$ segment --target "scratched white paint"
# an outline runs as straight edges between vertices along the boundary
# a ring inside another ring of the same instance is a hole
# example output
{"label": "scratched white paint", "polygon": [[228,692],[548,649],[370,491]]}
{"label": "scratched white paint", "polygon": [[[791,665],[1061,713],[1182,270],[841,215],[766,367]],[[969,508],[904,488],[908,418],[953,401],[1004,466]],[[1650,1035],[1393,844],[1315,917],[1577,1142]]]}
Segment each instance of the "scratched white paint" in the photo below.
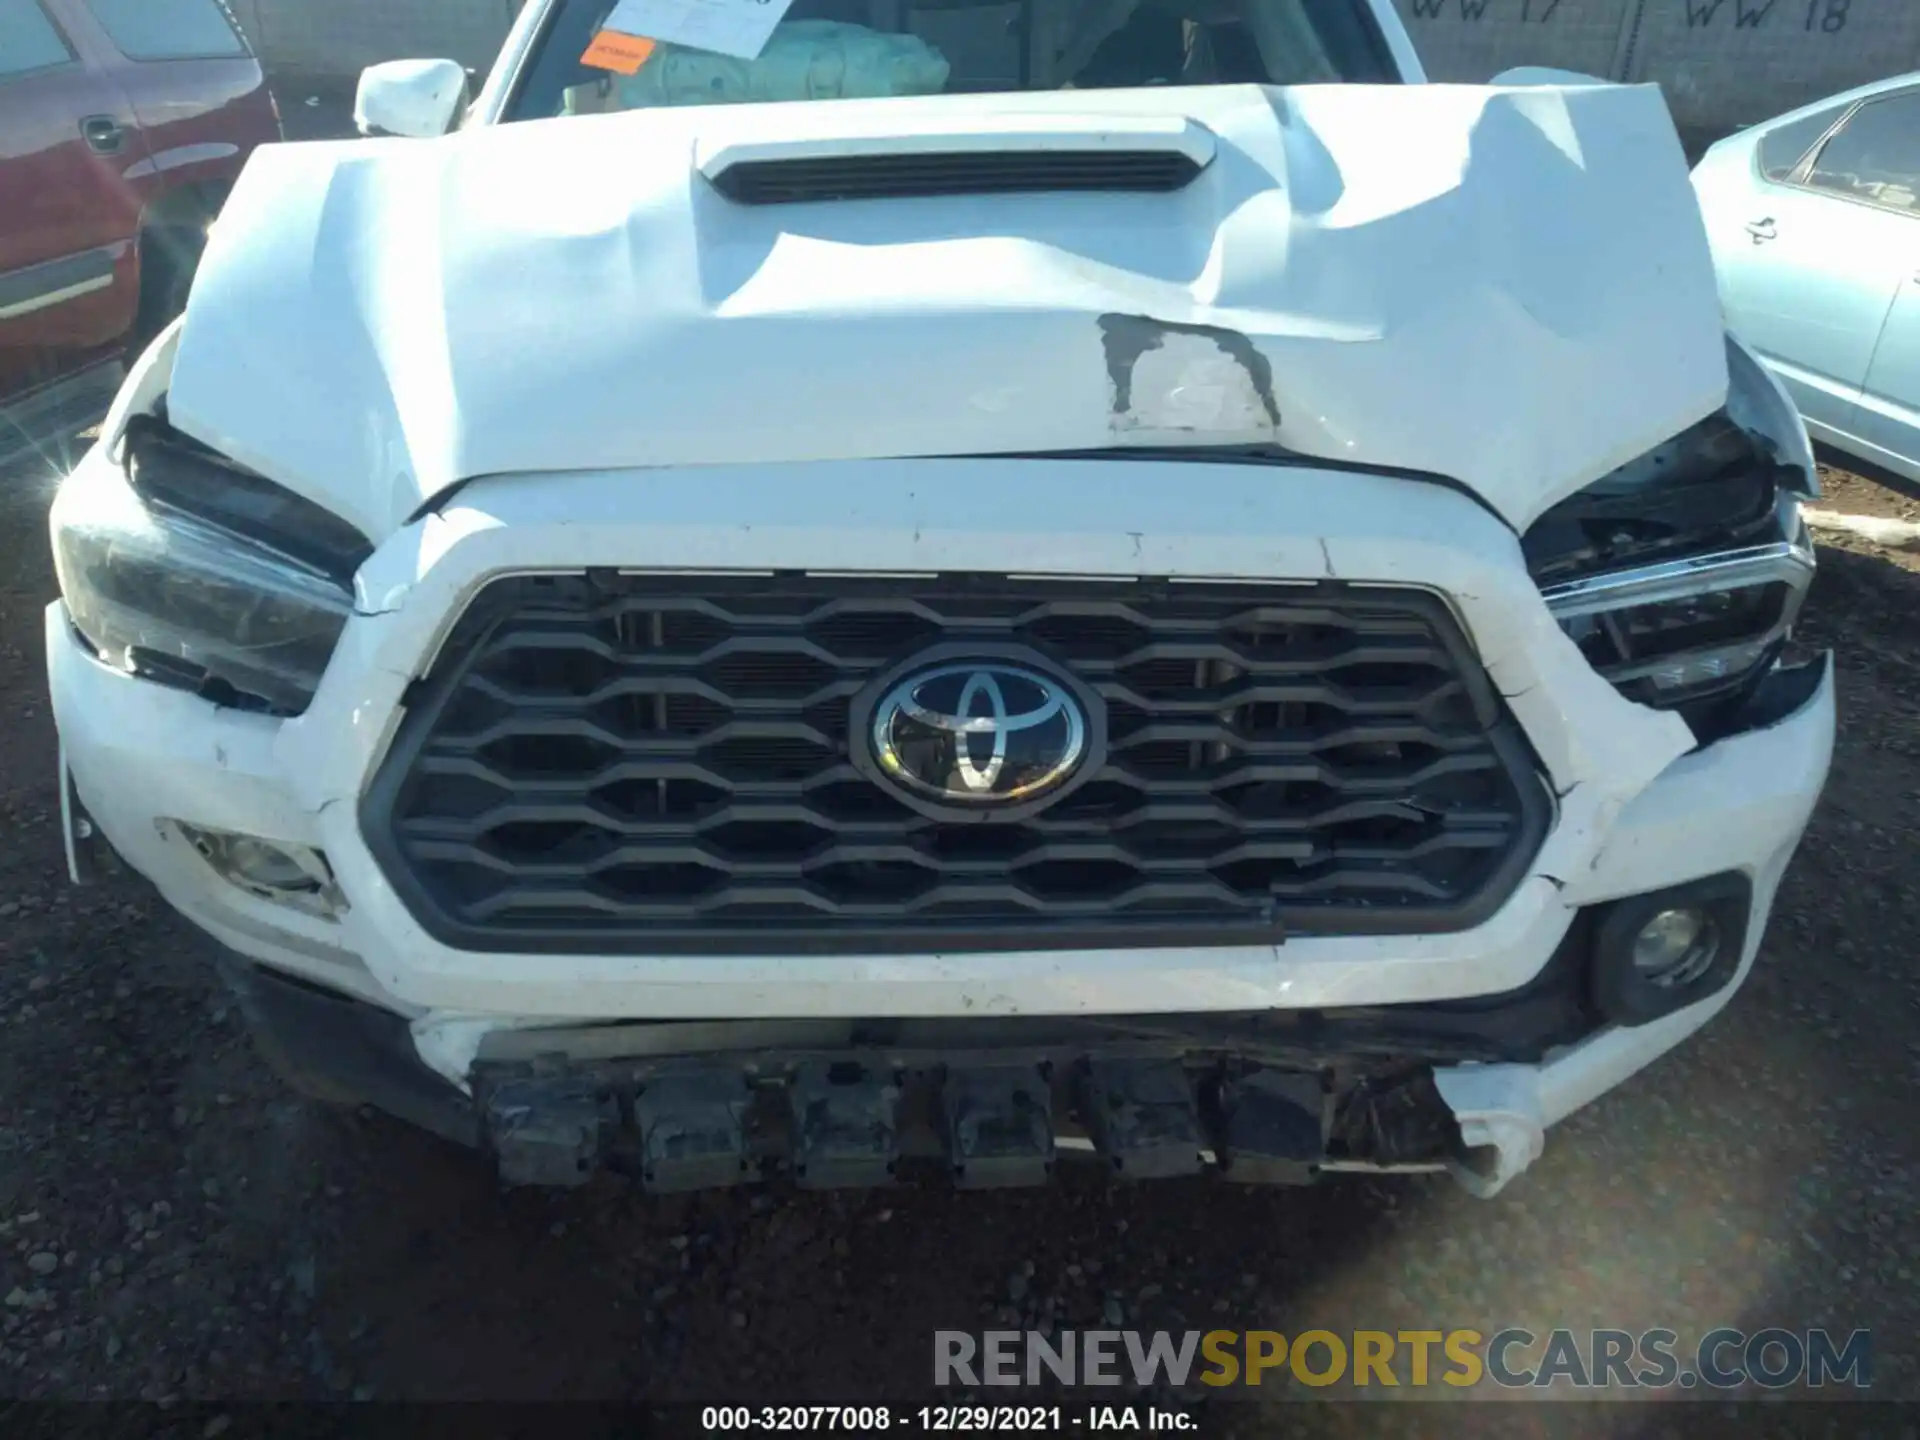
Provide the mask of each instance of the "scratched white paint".
{"label": "scratched white paint", "polygon": [[1213,337],[1171,331],[1133,363],[1128,375],[1131,404],[1114,415],[1114,428],[1186,432],[1217,443],[1273,439],[1274,431],[1266,405],[1245,362],[1227,352]]}

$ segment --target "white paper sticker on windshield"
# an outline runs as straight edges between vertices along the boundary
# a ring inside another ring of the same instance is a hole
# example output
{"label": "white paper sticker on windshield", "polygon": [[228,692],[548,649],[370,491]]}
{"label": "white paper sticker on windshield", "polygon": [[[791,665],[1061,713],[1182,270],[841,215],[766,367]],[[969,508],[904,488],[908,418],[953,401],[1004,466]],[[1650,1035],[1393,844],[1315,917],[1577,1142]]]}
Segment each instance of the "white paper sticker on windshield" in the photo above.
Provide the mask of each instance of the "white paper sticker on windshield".
{"label": "white paper sticker on windshield", "polygon": [[605,22],[605,29],[748,60],[757,58],[793,0],[620,0]]}

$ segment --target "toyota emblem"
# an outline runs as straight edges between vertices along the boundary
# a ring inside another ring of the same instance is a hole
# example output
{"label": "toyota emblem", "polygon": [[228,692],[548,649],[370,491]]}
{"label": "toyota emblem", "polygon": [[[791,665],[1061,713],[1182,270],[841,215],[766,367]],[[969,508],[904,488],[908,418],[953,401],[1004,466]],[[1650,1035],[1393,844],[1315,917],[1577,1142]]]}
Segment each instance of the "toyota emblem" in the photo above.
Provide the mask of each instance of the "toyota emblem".
{"label": "toyota emblem", "polygon": [[946,810],[998,813],[1052,796],[1084,769],[1096,739],[1087,704],[1070,683],[1033,665],[992,658],[963,657],[913,666],[877,694],[864,728],[873,770],[908,794]]}

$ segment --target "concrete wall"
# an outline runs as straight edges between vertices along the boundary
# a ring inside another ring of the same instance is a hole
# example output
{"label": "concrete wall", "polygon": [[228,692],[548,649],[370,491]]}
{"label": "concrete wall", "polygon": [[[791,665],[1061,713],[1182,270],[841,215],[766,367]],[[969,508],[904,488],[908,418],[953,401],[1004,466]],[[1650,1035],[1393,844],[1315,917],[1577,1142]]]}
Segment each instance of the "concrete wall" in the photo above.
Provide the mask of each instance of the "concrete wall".
{"label": "concrete wall", "polygon": [[[1614,78],[1660,82],[1683,129],[1715,131],[1750,123],[1855,84],[1920,67],[1920,0],[1395,0],[1435,79],[1478,81],[1514,65],[1548,65]],[[347,77],[373,61],[404,56],[450,56],[477,67],[489,65],[521,0],[227,0],[263,55],[273,66]]]}
{"label": "concrete wall", "polygon": [[1434,79],[1478,81],[1514,65],[1547,65],[1624,80],[1659,82],[1682,129],[1721,130],[1761,120],[1822,96],[1866,82],[1920,67],[1920,0],[1395,0]]}

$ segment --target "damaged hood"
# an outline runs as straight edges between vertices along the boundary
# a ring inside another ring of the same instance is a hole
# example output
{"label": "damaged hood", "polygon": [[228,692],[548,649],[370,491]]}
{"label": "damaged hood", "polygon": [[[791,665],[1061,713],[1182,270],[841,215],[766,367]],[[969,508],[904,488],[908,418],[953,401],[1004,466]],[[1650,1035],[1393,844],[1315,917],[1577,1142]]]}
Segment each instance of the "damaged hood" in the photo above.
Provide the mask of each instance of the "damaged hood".
{"label": "damaged hood", "polygon": [[[506,125],[445,138],[268,146],[255,155],[216,226],[182,329],[168,404],[173,424],[382,538],[459,481],[499,473],[1263,443],[1343,463],[1431,472],[1469,487],[1515,526],[1722,405],[1728,378],[1712,264],[1681,149],[1656,87],[1574,86],[1219,87],[674,109]],[[879,148],[992,151],[999,136],[1080,153],[1159,144],[1205,163],[1193,181],[1169,193],[1030,193],[750,205],[725,197],[710,179],[734,157],[836,157]]]}

